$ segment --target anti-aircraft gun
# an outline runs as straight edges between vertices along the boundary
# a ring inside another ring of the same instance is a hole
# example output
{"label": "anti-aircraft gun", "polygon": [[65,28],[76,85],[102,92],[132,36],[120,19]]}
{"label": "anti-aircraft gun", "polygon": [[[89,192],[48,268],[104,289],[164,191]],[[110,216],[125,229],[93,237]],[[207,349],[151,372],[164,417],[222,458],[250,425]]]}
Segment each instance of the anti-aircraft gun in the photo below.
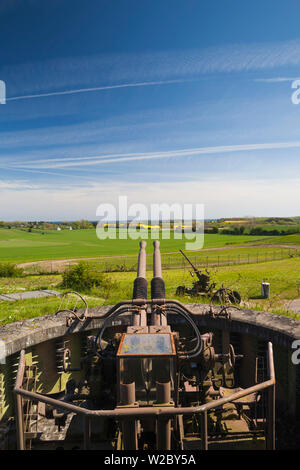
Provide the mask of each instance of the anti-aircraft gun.
{"label": "anti-aircraft gun", "polygon": [[189,272],[193,278],[195,274],[198,280],[194,282],[192,288],[188,288],[184,286],[178,286],[176,291],[176,295],[185,295],[185,294],[193,296],[197,296],[201,294],[210,294],[215,287],[215,283],[210,283],[210,277],[208,273],[204,273],[198,270],[195,266],[185,254],[181,249],[180,252],[191,266],[193,271]]}
{"label": "anti-aircraft gun", "polygon": [[238,304],[241,302],[241,297],[239,293],[223,286],[216,290],[216,284],[210,282],[210,276],[208,272],[205,273],[200,271],[190,260],[182,250],[179,250],[184,257],[190,265],[192,267],[192,271],[189,272],[193,278],[195,274],[198,280],[194,281],[192,287],[187,287],[181,285],[177,287],[176,292],[176,296],[183,296],[200,297],[198,296],[208,297],[213,302],[227,303]]}
{"label": "anti-aircraft gun", "polygon": [[[205,325],[215,325],[217,315],[211,316],[209,310],[197,314],[178,301],[166,299],[165,288],[162,272],[159,242],[154,242],[153,265],[153,277],[151,281],[151,296],[149,300],[146,273],[146,243],[142,240],[138,260],[137,276],[134,282],[132,299],[119,302],[107,311],[74,311],[67,309],[60,313],[67,316],[67,334],[84,331],[84,327],[91,330],[91,334],[87,337],[83,355],[72,357],[72,348],[69,348],[62,365],[64,372],[70,374],[64,395],[49,395],[31,390],[24,386],[24,354],[21,355],[15,388],[17,408],[17,431],[19,446],[21,448],[24,425],[22,407],[22,401],[36,404],[38,411],[44,403],[47,409],[46,418],[58,424],[66,423],[66,416],[77,418],[77,427],[83,434],[84,448],[127,450],[242,449],[274,448],[274,387],[275,381],[272,344],[268,345],[267,360],[269,377],[257,384],[257,371],[250,377],[247,357],[235,353],[232,345],[224,342],[219,351],[215,350],[213,333],[205,330]],[[236,366],[238,360],[242,361],[248,374],[247,386],[241,388]],[[72,439],[72,427],[70,423],[67,440]],[[224,328],[227,323],[227,316],[220,320]]]}

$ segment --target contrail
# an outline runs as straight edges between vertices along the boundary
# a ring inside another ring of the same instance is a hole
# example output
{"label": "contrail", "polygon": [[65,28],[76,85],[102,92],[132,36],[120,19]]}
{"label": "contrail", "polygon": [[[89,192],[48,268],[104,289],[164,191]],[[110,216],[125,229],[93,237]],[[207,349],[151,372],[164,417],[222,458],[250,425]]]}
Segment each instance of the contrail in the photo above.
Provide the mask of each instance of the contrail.
{"label": "contrail", "polygon": [[[45,171],[37,169],[31,168],[33,169],[14,166],[0,166],[0,168],[4,170],[15,171],[31,173],[39,174],[56,176],[60,177],[61,176],[69,178],[78,178],[79,175],[73,175],[69,173],[65,173],[49,171]],[[80,179],[91,181],[91,178],[89,177],[84,176],[80,174]]]}
{"label": "contrail", "polygon": [[147,82],[126,83],[124,84],[107,86],[88,88],[75,89],[62,91],[53,92],[37,94],[29,95],[24,95],[7,98],[6,97],[6,101],[13,101],[27,99],[32,99],[46,97],[65,95],[70,95],[75,94],[92,92],[123,88],[136,87],[150,86],[165,85],[170,84],[181,83],[189,81],[194,81],[196,80],[180,79],[176,80],[155,81]]}
{"label": "contrail", "polygon": [[[90,57],[68,58],[54,59],[26,64],[26,73],[24,74],[24,64],[6,67],[13,82],[25,82],[24,75],[27,77],[28,67],[31,67],[39,84],[48,89],[50,83],[56,83],[55,88],[63,87],[65,83],[70,83],[70,87],[82,86],[79,81],[84,72],[88,80],[98,81],[100,66],[103,81],[112,80],[116,83],[126,81],[130,83],[89,88],[78,88],[62,91],[55,91],[26,95],[9,97],[6,101],[12,101],[45,97],[91,92],[130,87],[163,85],[188,81],[191,77],[199,79],[211,74],[220,73],[246,72],[252,70],[262,70],[285,66],[300,66],[300,39],[295,40],[255,43],[249,44],[229,44],[225,46],[213,46],[205,48],[174,51],[164,51],[148,54],[127,54],[97,55]],[[168,80],[172,77],[177,77],[177,80]]]}
{"label": "contrail", "polygon": [[280,142],[270,143],[252,144],[230,145],[224,146],[202,147],[158,152],[103,155],[88,157],[75,157],[70,162],[70,158],[52,159],[54,160],[49,159],[38,161],[28,161],[21,164],[16,164],[15,168],[57,169],[61,168],[85,166],[124,162],[129,162],[139,160],[147,160],[167,158],[185,157],[190,156],[219,154],[237,152],[283,149],[296,148],[300,148],[300,141],[291,141],[289,142]]}
{"label": "contrail", "polygon": [[254,79],[254,82],[271,83],[291,82],[292,82],[300,78],[298,77],[275,77],[273,78],[258,78]]}

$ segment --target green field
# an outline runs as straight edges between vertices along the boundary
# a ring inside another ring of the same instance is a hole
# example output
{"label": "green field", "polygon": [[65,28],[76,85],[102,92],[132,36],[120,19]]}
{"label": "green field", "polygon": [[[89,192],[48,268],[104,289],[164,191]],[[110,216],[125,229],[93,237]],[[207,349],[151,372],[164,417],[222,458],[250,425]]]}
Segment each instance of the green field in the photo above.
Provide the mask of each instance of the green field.
{"label": "green field", "polygon": [[[30,232],[19,229],[0,229],[0,262],[6,261],[19,263],[32,261],[62,259],[106,256],[113,255],[121,255],[134,254],[138,252],[138,240],[133,240],[129,238],[124,240],[118,238],[115,240],[98,240],[95,229],[69,231],[69,230],[56,231],[52,230],[44,231],[34,231]],[[219,247],[234,244],[243,244],[245,243],[262,241],[267,237],[240,235],[241,236],[214,234],[205,234],[204,248]],[[157,231],[154,238],[161,239],[161,252],[170,252],[185,248],[185,239],[179,240],[174,238],[174,234],[171,233],[171,239],[167,240],[163,239],[164,233]],[[152,241],[149,233],[148,246],[151,245],[150,251],[152,251]],[[145,239],[149,232],[144,232],[143,236]]]}
{"label": "green field", "polygon": [[[219,286],[224,286],[240,291],[245,308],[259,309],[285,315],[296,316],[286,308],[286,304],[289,300],[300,297],[300,250],[293,247],[300,244],[300,234],[274,237],[235,235],[205,234],[204,250],[187,253],[191,260],[200,268],[208,267],[213,281]],[[120,270],[125,270],[130,272],[106,272],[109,287],[94,289],[88,294],[82,293],[87,299],[90,307],[106,304],[114,304],[118,301],[131,298],[138,253],[138,240],[122,239],[99,241],[94,230],[54,231],[34,231],[30,232],[18,229],[0,229],[0,262],[7,261],[19,263],[33,261],[93,257],[100,258],[88,261],[98,271]],[[161,242],[163,273],[168,298],[176,298],[175,294],[177,285],[191,285],[193,280],[189,275],[190,268],[177,251],[181,248],[185,249],[185,240],[172,239],[162,240],[162,232],[156,232],[157,237]],[[56,312],[61,299],[49,298],[47,299],[30,299],[16,302],[0,301],[0,323],[6,323]],[[28,274],[20,278],[0,278],[0,293],[10,293],[41,289],[53,289],[64,292],[60,285],[62,278],[60,274],[49,274],[50,270],[45,269],[47,274],[42,275],[37,270],[35,275]],[[271,283],[271,299],[260,299],[260,284],[263,279]],[[152,239],[148,239],[147,275],[149,282],[152,276]],[[187,297],[179,300],[186,302],[203,302],[203,298],[197,299]],[[273,245],[286,245],[286,248]]]}
{"label": "green field", "polygon": [[300,233],[296,234],[282,236],[270,237],[267,238],[265,236],[264,238],[257,242],[254,243],[258,244],[267,244],[272,245],[272,244],[293,245],[299,245],[300,247]]}
{"label": "green field", "polygon": [[[201,268],[229,265],[238,265],[256,263],[260,263],[300,256],[300,250],[289,248],[276,248],[272,246],[241,246],[237,245],[230,248],[218,249],[213,249],[201,250],[197,252],[190,252],[186,253],[189,259],[196,267]],[[105,272],[114,271],[135,271],[137,266],[137,253],[126,257],[120,257],[102,258],[94,260],[88,262],[96,268]],[[163,270],[179,268],[186,269],[192,269],[188,263],[179,252],[170,254],[166,253],[161,256]],[[26,267],[26,271],[31,273],[40,272],[48,272],[55,271],[56,267],[48,263],[42,267],[38,267],[34,265]],[[147,257],[147,269],[152,269],[153,261],[151,250]]]}
{"label": "green field", "polygon": [[[218,286],[224,285],[240,292],[243,300],[242,306],[248,308],[262,310],[298,318],[300,317],[287,310],[285,303],[300,296],[300,257],[251,265],[235,266],[225,266],[211,270],[212,281]],[[1,324],[53,313],[58,309],[60,302],[59,298],[49,298],[47,299],[31,299],[13,302],[4,301],[0,302],[0,320]],[[121,300],[131,299],[133,282],[137,274],[133,272],[125,273],[110,273],[106,275],[109,280],[109,288],[104,290],[100,288],[94,289],[88,295],[83,293],[90,307],[105,305],[112,305]],[[29,276],[18,279],[8,279],[0,278],[0,293],[22,292],[22,290],[53,289],[64,292],[60,285],[62,278],[60,274],[59,275]],[[184,302],[196,302],[203,303],[203,298],[178,298],[175,294],[177,285],[191,285],[193,280],[187,271],[176,269],[163,272],[166,287],[166,298],[176,298]],[[270,282],[271,294],[270,299],[261,299],[260,294],[260,284],[262,280]],[[152,272],[148,270],[147,275],[149,287],[152,276]]]}

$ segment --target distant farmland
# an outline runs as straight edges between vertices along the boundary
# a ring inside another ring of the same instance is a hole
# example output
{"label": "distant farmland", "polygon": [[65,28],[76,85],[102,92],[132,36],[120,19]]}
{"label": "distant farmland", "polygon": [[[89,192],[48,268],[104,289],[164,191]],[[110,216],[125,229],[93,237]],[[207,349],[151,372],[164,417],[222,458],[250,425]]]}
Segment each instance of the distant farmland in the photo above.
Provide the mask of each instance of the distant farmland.
{"label": "distant farmland", "polygon": [[272,245],[272,244],[293,245],[297,246],[296,245],[300,246],[300,232],[296,234],[286,235],[282,236],[270,237],[265,237],[260,241],[255,243],[260,243]]}
{"label": "distant farmland", "polygon": [[[57,231],[51,230],[46,231],[34,230],[30,232],[24,230],[11,228],[13,229],[0,229],[0,262],[6,261],[19,263],[32,261],[62,259],[124,255],[133,254],[137,253],[139,240],[126,239],[104,240],[98,240],[95,229],[77,230],[70,231],[68,230]],[[213,234],[205,234],[205,248],[215,248],[235,244],[263,242],[266,236],[233,235]],[[180,239],[174,239],[174,233],[171,232],[171,240],[166,240],[162,239],[162,231],[156,231],[155,238],[161,240],[161,252],[170,252],[177,251],[185,248],[185,242],[190,240]],[[143,238],[149,236],[148,241],[148,246],[151,245],[150,249],[152,252],[152,243],[151,234],[147,232],[143,232]],[[268,237],[268,243],[270,243],[270,238]],[[280,237],[273,237],[276,240]]]}

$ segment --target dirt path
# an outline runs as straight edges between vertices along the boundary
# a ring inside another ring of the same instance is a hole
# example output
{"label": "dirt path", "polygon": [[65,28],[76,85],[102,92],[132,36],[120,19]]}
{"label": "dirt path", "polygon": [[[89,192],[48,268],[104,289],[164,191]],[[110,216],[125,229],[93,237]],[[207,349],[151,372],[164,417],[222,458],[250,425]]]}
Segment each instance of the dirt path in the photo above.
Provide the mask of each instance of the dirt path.
{"label": "dirt path", "polygon": [[[92,260],[103,260],[115,258],[117,259],[124,258],[129,258],[131,257],[136,258],[138,254],[128,254],[126,255],[112,255],[93,257],[72,258],[66,259],[58,259],[37,261],[27,262],[19,264],[18,263],[18,267],[25,268],[31,266],[38,266],[42,268],[45,268],[50,265],[54,271],[56,270],[60,271],[66,264],[73,264],[79,261]],[[243,244],[241,245],[232,245],[220,247],[214,247],[202,249],[201,252],[218,251],[228,250],[232,249],[254,247],[261,248],[259,247],[272,248],[283,248],[300,249],[300,245],[285,245],[279,244],[273,245],[263,244],[257,245]],[[162,252],[161,255],[167,255],[178,254],[178,251],[174,251],[170,252]],[[196,252],[191,250],[185,252],[190,252],[194,253]],[[148,256],[152,256],[152,252],[146,255]]]}

